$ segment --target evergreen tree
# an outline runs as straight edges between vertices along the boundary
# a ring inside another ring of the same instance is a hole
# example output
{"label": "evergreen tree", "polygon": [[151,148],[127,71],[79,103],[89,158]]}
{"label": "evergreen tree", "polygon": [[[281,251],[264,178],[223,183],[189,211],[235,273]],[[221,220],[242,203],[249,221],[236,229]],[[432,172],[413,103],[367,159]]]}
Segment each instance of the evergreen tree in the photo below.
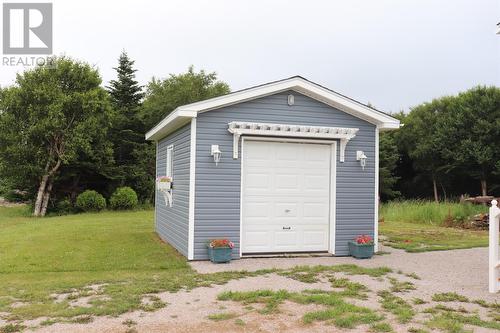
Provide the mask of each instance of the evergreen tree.
{"label": "evergreen tree", "polygon": [[119,57],[119,63],[118,67],[113,68],[117,73],[117,80],[111,80],[109,86],[107,87],[113,102],[116,108],[122,110],[133,110],[140,106],[141,101],[144,95],[142,91],[142,85],[141,87],[135,78],[136,69],[134,69],[134,61],[130,59],[125,51],[122,51]]}
{"label": "evergreen tree", "polygon": [[[117,71],[117,80],[111,80],[108,89],[114,108],[113,124],[110,136],[110,140],[113,144],[114,148],[114,157],[116,162],[116,166],[112,175],[111,189],[115,187],[127,185],[137,190],[144,181],[137,175],[143,173],[136,169],[141,166],[137,158],[139,151],[148,150],[148,143],[144,138],[145,128],[138,115],[141,105],[143,96],[142,87],[137,81],[135,77],[136,70],[134,67],[134,61],[130,59],[124,50],[120,55],[118,61],[118,67],[113,68]],[[139,197],[143,200],[146,194],[139,191]]]}

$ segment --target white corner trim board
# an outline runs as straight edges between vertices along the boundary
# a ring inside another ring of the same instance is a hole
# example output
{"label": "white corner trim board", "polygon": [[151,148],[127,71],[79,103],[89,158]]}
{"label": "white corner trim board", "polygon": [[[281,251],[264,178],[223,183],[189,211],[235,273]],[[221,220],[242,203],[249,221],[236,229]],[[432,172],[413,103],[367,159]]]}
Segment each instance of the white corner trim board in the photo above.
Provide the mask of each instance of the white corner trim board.
{"label": "white corner trim board", "polygon": [[399,128],[401,122],[393,117],[347,97],[300,77],[297,76],[286,79],[265,84],[235,92],[222,96],[178,107],[146,134],[146,140],[158,140],[167,135],[171,132],[189,122],[189,118],[196,118],[198,113],[220,109],[224,107],[286,91],[292,90],[326,104],[378,126],[380,130],[387,130]]}
{"label": "white corner trim board", "polygon": [[340,162],[345,162],[345,149],[348,142],[355,137],[359,129],[354,128],[329,127],[283,124],[263,123],[241,122],[230,122],[228,125],[228,131],[233,134],[233,158],[237,160],[239,153],[239,138],[243,135],[279,137],[296,137],[305,138],[328,139],[336,139],[340,140]]}
{"label": "white corner trim board", "polygon": [[195,209],[195,185],[196,155],[196,132],[197,128],[196,123],[196,118],[191,119],[190,144],[190,165],[189,188],[189,196],[188,219],[188,260],[194,260],[194,231]]}

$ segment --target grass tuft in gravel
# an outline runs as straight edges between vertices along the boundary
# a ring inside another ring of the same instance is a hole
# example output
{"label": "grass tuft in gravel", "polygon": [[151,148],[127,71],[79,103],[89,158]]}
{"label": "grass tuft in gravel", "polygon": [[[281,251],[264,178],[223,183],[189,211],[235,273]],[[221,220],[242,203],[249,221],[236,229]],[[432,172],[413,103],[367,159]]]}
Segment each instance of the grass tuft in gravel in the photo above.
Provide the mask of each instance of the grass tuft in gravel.
{"label": "grass tuft in gravel", "polygon": [[78,316],[73,318],[69,320],[69,322],[81,324],[86,324],[91,323],[94,319],[92,316],[88,315],[81,315],[83,316]]}
{"label": "grass tuft in gravel", "polygon": [[437,329],[449,333],[472,333],[472,331],[464,329],[464,325],[461,323],[453,320],[445,315],[439,315],[434,317],[425,323],[430,329]]}
{"label": "grass tuft in gravel", "polygon": [[426,304],[427,302],[420,298],[413,298],[412,300],[413,304],[418,305]]}
{"label": "grass tuft in gravel", "polygon": [[371,325],[370,327],[371,331],[376,332],[392,332],[393,330],[390,324],[385,322],[380,322],[382,323],[376,323]]}
{"label": "grass tuft in gravel", "polygon": [[388,277],[389,282],[391,283],[391,288],[389,289],[393,292],[405,292],[416,289],[415,285],[411,282],[407,281],[400,281],[395,278],[391,277]]}
{"label": "grass tuft in gravel", "polygon": [[352,264],[340,264],[342,265],[326,266],[319,265],[315,266],[297,266],[288,270],[278,272],[279,275],[285,276],[306,283],[313,283],[319,281],[319,275],[325,273],[330,273],[341,272],[350,275],[367,275],[373,277],[380,277],[392,272],[390,268],[386,267],[368,268],[359,266]]}
{"label": "grass tuft in gravel", "polygon": [[329,280],[331,283],[332,288],[342,288],[345,290],[339,293],[344,296],[363,299],[367,299],[367,296],[365,292],[370,291],[367,287],[357,282],[353,282],[346,278],[342,278],[330,277]]}
{"label": "grass tuft in gravel", "polygon": [[385,319],[370,309],[343,302],[334,307],[330,307],[325,310],[315,311],[307,313],[303,316],[304,323],[311,323],[315,321],[328,321],[338,327],[351,329],[355,328],[360,324],[368,324]]}
{"label": "grass tuft in gravel", "polygon": [[239,326],[245,326],[246,324],[244,320],[243,322],[243,320],[239,318],[235,320],[234,323]]}
{"label": "grass tuft in gravel", "polygon": [[488,303],[487,301],[478,299],[473,301],[472,302],[472,303],[480,305],[480,306],[485,308],[489,308],[496,311],[500,312],[500,303],[494,302],[496,303]]}
{"label": "grass tuft in gravel", "polygon": [[230,312],[224,312],[226,313],[221,313],[209,315],[207,318],[214,321],[223,321],[232,319],[237,317],[238,316],[236,313]]}
{"label": "grass tuft in gravel", "polygon": [[390,291],[384,290],[386,291],[380,291],[377,293],[381,300],[381,304],[383,308],[396,316],[397,320],[401,323],[407,323],[415,316],[415,312],[410,304],[403,299],[394,295]]}
{"label": "grass tuft in gravel", "polygon": [[469,332],[464,329],[464,325],[469,325],[491,329],[500,330],[500,322],[494,321],[488,321],[481,319],[478,314],[466,315],[467,311],[464,309],[455,309],[441,305],[439,305],[433,308],[428,309],[424,312],[434,313],[432,319],[427,322],[426,325],[431,328],[437,328],[450,333]]}
{"label": "grass tuft in gravel", "polygon": [[[278,307],[283,301],[288,300],[300,304],[313,304],[324,305],[328,309],[306,313],[303,317],[304,323],[310,323],[314,321],[328,321],[340,328],[354,328],[360,324],[369,324],[383,319],[383,316],[377,315],[374,310],[345,302],[342,298],[349,297],[340,292],[317,290],[307,290],[300,293],[292,293],[285,290],[276,291],[266,290],[257,290],[259,291],[241,292],[225,292],[218,295],[218,300],[229,300],[241,302],[245,304],[256,303],[261,303],[265,304],[264,309],[258,312],[266,314],[280,312]],[[342,280],[339,284],[346,286],[347,291],[349,284]],[[356,290],[367,288],[355,285]]]}
{"label": "grass tuft in gravel", "polygon": [[136,325],[137,325],[137,322],[133,321],[135,320],[128,319],[124,321],[123,320],[122,324],[129,327]]}
{"label": "grass tuft in gravel", "polygon": [[469,302],[469,299],[466,297],[458,294],[454,292],[448,292],[446,293],[439,293],[435,294],[432,296],[432,300],[436,302]]}
{"label": "grass tuft in gravel", "polygon": [[409,329],[408,327],[408,332],[411,333],[428,333],[430,332],[426,330],[421,328],[411,327]]}
{"label": "grass tuft in gravel", "polygon": [[0,327],[0,333],[11,333],[20,332],[26,328],[26,326],[19,324],[7,324],[7,325]]}

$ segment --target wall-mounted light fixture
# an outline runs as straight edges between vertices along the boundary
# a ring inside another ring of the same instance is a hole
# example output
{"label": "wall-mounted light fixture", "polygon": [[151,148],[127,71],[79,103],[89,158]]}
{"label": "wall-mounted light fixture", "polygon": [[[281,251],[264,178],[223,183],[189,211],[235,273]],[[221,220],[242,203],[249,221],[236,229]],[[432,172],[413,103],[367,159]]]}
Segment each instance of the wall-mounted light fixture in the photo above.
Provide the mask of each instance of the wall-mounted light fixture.
{"label": "wall-mounted light fixture", "polygon": [[364,153],[363,151],[357,151],[356,154],[356,160],[360,161],[360,165],[361,165],[363,171],[365,169],[367,157]]}
{"label": "wall-mounted light fixture", "polygon": [[220,160],[222,153],[219,147],[219,145],[211,145],[211,156],[213,156],[214,160],[216,167],[220,161]]}
{"label": "wall-mounted light fixture", "polygon": [[288,95],[287,100],[287,104],[290,106],[294,105],[294,96],[295,95],[292,94]]}

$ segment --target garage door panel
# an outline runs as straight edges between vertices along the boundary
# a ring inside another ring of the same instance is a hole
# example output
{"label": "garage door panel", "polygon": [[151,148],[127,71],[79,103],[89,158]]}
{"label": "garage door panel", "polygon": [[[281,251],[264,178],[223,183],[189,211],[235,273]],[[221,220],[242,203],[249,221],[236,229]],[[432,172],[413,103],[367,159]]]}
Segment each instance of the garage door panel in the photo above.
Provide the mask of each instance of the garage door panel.
{"label": "garage door panel", "polygon": [[254,218],[258,217],[263,218],[267,218],[269,215],[271,211],[271,204],[268,202],[246,202],[244,205],[244,210],[247,212],[246,217],[249,218]]}
{"label": "garage door panel", "polygon": [[299,214],[299,204],[296,202],[278,202],[280,203],[275,203],[273,206],[273,213],[274,211],[273,217],[282,218],[297,218]]}
{"label": "garage door panel", "polygon": [[275,247],[278,249],[283,250],[284,248],[288,248],[292,250],[294,249],[297,243],[298,239],[298,233],[295,231],[290,231],[286,230],[288,231],[276,231],[275,234],[275,243],[276,241]]}
{"label": "garage door panel", "polygon": [[299,176],[296,174],[276,174],[274,179],[275,181],[275,189],[278,190],[297,190],[298,184],[299,186]]}
{"label": "garage door panel", "polygon": [[329,249],[330,159],[330,145],[247,141],[243,150],[243,190],[242,253],[273,252],[324,251]]}
{"label": "garage door panel", "polygon": [[247,190],[266,190],[270,185],[270,176],[266,174],[258,173],[248,173],[245,178],[246,184],[248,184]]}
{"label": "garage door panel", "polygon": [[307,190],[321,191],[323,195],[328,195],[329,193],[329,182],[324,180],[328,180],[328,176],[324,174],[320,175],[309,175],[305,176],[304,183],[304,189]]}
{"label": "garage door panel", "polygon": [[329,211],[328,203],[323,202],[321,203],[304,203],[303,206],[303,217],[308,218],[317,218],[315,217],[321,218],[326,223],[324,224],[328,224],[329,220],[324,217],[328,217]]}

